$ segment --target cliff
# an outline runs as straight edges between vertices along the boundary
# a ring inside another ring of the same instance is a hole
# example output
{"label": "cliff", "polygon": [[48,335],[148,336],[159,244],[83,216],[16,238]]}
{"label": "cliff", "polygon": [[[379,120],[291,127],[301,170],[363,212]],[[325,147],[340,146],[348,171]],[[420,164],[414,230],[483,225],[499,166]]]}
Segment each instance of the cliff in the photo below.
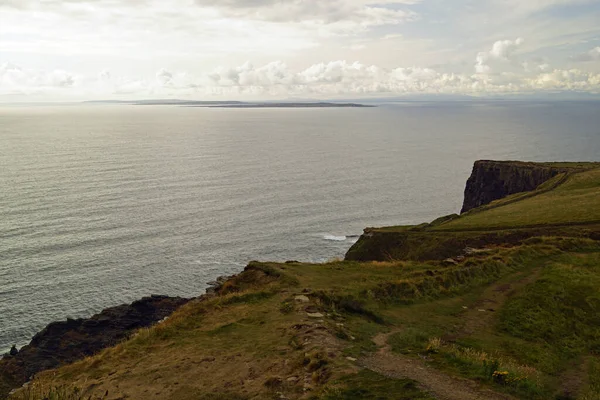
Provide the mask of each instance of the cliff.
{"label": "cliff", "polygon": [[90,318],[84,319],[69,319],[65,321],[53,322],[33,337],[29,345],[25,346],[13,355],[6,355],[0,362],[0,399],[5,398],[9,391],[24,384],[30,377],[41,371],[58,367],[92,355],[107,347],[112,346],[125,339],[133,332],[140,328],[147,327],[163,319],[171,314],[180,306],[190,301],[185,298],[161,296],[151,296],[134,302],[128,305],[122,305],[106,309]]}
{"label": "cliff", "polygon": [[[343,261],[336,260],[322,264],[251,262],[241,274],[217,280],[211,294],[183,305],[167,319],[87,358],[68,365],[62,365],[72,346],[80,346],[83,326],[97,322],[69,321],[51,325],[31,342],[33,347],[7,358],[18,366],[18,360],[30,353],[30,361],[39,353],[61,367],[40,373],[24,388],[15,392],[10,400],[73,399],[213,400],[234,399],[344,400],[349,399],[411,400],[484,398],[494,400],[600,399],[600,304],[598,296],[600,285],[600,164],[538,164],[539,169],[565,168],[532,191],[514,195],[462,215],[453,214],[419,225],[367,229]],[[515,176],[538,174],[531,163],[510,163]],[[515,182],[519,179],[506,175],[506,180]],[[126,322],[119,329],[130,329]]]}
{"label": "cliff", "polygon": [[460,216],[455,214],[439,218],[432,222],[414,226],[401,226],[378,228],[368,228],[355,244],[350,248],[345,257],[347,261],[437,260],[460,255],[464,248],[503,244],[516,245],[532,237],[547,235],[599,238],[600,215],[595,210],[596,193],[588,193],[589,198],[571,197],[579,187],[578,181],[585,175],[592,183],[597,179],[600,163],[541,163],[481,160],[475,162],[472,173],[466,184],[463,208]]}
{"label": "cliff", "polygon": [[532,191],[545,182],[559,174],[569,172],[572,168],[558,165],[535,163],[529,163],[509,161],[499,161],[481,160],[475,162],[471,175],[467,181],[461,214],[470,210],[490,203],[495,200],[501,199],[510,195],[522,192]]}

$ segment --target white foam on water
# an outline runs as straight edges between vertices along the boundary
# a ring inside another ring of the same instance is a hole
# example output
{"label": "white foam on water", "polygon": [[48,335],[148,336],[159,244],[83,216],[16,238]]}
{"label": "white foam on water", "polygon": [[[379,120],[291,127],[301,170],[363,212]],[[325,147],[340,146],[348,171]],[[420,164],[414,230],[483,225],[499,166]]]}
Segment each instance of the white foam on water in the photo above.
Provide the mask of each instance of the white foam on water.
{"label": "white foam on water", "polygon": [[344,241],[347,239],[346,236],[338,236],[327,234],[322,237],[326,240],[333,241]]}

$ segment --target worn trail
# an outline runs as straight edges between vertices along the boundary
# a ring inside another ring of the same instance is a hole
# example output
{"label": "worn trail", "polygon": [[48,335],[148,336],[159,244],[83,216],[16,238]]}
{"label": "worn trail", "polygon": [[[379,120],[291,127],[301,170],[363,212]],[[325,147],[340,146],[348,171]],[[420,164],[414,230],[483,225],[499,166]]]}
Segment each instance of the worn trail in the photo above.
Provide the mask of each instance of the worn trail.
{"label": "worn trail", "polygon": [[496,317],[495,312],[500,309],[512,296],[524,287],[537,281],[541,274],[542,270],[538,268],[534,270],[521,271],[511,276],[509,282],[499,283],[494,284],[487,288],[477,302],[467,310],[460,317],[463,325],[457,334],[441,338],[447,341],[452,341],[461,337],[470,336],[474,334],[492,330]]}
{"label": "worn trail", "polygon": [[361,366],[391,378],[397,379],[408,378],[419,382],[424,389],[440,400],[513,400],[513,397],[483,388],[474,382],[450,376],[427,365],[424,361],[392,353],[391,348],[387,343],[387,338],[396,331],[385,334],[381,334],[375,337],[374,341],[380,348],[377,352],[361,360]]}

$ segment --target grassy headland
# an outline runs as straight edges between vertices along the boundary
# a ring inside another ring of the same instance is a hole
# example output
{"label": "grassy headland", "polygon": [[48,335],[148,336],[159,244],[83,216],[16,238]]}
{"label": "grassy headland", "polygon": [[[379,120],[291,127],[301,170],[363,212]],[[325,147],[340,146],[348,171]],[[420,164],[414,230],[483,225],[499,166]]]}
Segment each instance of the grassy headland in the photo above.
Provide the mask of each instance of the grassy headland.
{"label": "grassy headland", "polygon": [[243,272],[225,282],[215,295],[194,300],[176,311],[167,321],[136,333],[127,341],[71,365],[39,374],[28,387],[14,394],[15,399],[38,399],[52,392],[56,399],[320,399],[327,400],[358,399],[600,399],[600,170],[593,164],[552,179],[533,192],[516,194],[470,212],[418,226],[369,229],[349,253],[348,260],[320,264],[251,262]]}

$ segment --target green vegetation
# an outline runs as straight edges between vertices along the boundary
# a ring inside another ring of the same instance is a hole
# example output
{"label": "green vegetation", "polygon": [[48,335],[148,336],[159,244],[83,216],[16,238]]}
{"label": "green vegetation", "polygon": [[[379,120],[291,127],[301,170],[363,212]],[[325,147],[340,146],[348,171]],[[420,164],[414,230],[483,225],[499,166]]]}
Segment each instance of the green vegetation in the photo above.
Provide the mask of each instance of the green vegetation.
{"label": "green vegetation", "polygon": [[[538,195],[526,198],[522,201],[511,202],[507,199],[499,200],[498,206],[482,212],[472,212],[438,227],[437,229],[452,230],[465,229],[508,228],[536,225],[569,224],[600,222],[600,208],[597,201],[600,197],[600,168],[568,176],[566,182],[552,190]],[[516,194],[522,197],[527,194]]]}
{"label": "green vegetation", "polygon": [[[523,399],[547,399],[562,391],[559,377],[569,372],[576,360],[596,354],[600,340],[600,297],[594,289],[600,286],[600,243],[587,239],[542,237],[514,247],[496,249],[471,256],[456,266],[442,261],[414,262],[403,261],[362,263],[342,261],[325,264],[300,264],[254,263],[224,287],[231,292],[186,305],[163,324],[141,331],[128,341],[74,365],[61,368],[56,375],[43,374],[39,379],[47,384],[69,384],[81,387],[84,395],[103,393],[135,393],[139,385],[149,386],[148,398],[186,398],[185,393],[207,393],[213,396],[259,394],[273,398],[282,394],[290,398],[298,398],[308,389],[314,399],[391,398],[428,398],[411,380],[393,379],[357,367],[348,357],[359,358],[376,350],[372,340],[377,334],[398,330],[388,338],[392,353],[419,360],[424,357],[427,363],[445,373],[475,380],[495,390],[508,392]],[[598,385],[586,377],[586,387],[578,389],[596,396]],[[307,303],[296,300],[295,296],[307,296]],[[222,390],[223,382],[229,382],[227,392]],[[320,313],[316,320],[310,313]],[[202,372],[202,379],[192,377]]]}
{"label": "green vegetation", "polygon": [[363,370],[356,374],[343,377],[336,382],[329,388],[325,392],[320,398],[322,400],[420,400],[433,400],[433,398],[418,389],[416,382],[410,380],[400,379],[390,379],[368,370]]}
{"label": "green vegetation", "polygon": [[[522,292],[510,299],[501,311],[499,329],[513,336],[545,345],[546,351],[558,360],[566,360],[587,352],[600,353],[600,291],[600,253],[571,253],[562,255],[545,267],[539,279]],[[554,372],[551,368],[548,372]]]}
{"label": "green vegetation", "polygon": [[[16,400],[37,400],[41,399],[46,400],[87,400],[82,394],[79,388],[67,386],[53,387],[45,387],[39,384],[28,385],[28,386],[15,396],[13,398]],[[95,398],[104,400],[108,397],[108,393],[103,396]]]}
{"label": "green vegetation", "polygon": [[[498,399],[507,394],[519,399],[560,399],[583,400],[600,399],[600,206],[600,169],[561,175],[538,188],[538,193],[518,194],[460,216],[451,215],[420,226],[370,229],[349,254],[353,259],[322,264],[251,262],[244,272],[228,280],[214,295],[188,303],[162,324],[138,332],[129,340],[75,364],[40,374],[31,387],[81,388],[79,395],[94,399],[109,393],[110,398],[179,399],[302,399],[325,400],[368,399],[431,399],[438,391],[453,399],[481,398]],[[33,400],[45,397],[24,397],[24,389],[14,398]]]}

